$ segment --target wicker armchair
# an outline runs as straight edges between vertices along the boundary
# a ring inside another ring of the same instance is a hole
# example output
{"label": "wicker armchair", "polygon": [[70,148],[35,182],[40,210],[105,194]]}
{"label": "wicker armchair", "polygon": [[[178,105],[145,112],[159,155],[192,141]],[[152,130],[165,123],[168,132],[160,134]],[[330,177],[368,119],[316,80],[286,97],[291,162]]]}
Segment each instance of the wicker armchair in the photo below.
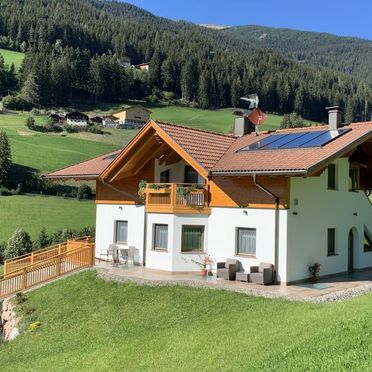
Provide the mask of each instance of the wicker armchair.
{"label": "wicker armchair", "polygon": [[234,259],[227,259],[226,262],[217,262],[217,278],[222,278],[228,280],[235,280],[236,278],[236,272],[239,271],[239,261]]}
{"label": "wicker armchair", "polygon": [[272,264],[268,263],[264,263],[260,262],[259,266],[251,266],[250,269],[250,281],[254,283],[265,285],[270,284],[274,282],[274,267]]}

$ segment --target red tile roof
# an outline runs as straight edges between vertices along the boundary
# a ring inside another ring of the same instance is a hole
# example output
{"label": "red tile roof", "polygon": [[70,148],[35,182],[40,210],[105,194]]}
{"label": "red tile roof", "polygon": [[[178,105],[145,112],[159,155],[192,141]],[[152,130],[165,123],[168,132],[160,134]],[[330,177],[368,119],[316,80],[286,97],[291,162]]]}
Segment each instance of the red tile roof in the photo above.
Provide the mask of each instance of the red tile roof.
{"label": "red tile roof", "polygon": [[[260,140],[268,136],[273,133],[267,132],[261,133],[258,138],[255,133],[238,138],[212,169],[212,173],[301,173],[310,173],[315,170],[314,168],[322,166],[324,162],[332,161],[332,159],[342,155],[366,140],[372,137],[372,122],[365,123],[355,123],[343,128],[351,128],[351,130],[327,144],[321,147],[288,149],[265,150],[249,151],[238,151],[243,148]],[[313,127],[289,129],[276,131],[275,133],[289,133],[309,131],[315,131],[328,129],[328,126]]]}
{"label": "red tile roof", "polygon": [[236,137],[229,135],[212,132],[168,123],[162,122],[156,122],[160,128],[164,131],[179,145],[201,165],[207,170],[211,170],[213,167],[235,141]]}
{"label": "red tile roof", "polygon": [[[346,153],[368,139],[372,138],[372,122],[362,123],[355,123],[348,126],[351,130],[322,147],[312,148],[285,149],[250,151],[238,151],[243,148],[258,141],[272,134],[272,132],[262,132],[258,136],[254,133],[238,138],[232,136],[161,122],[156,122],[159,128],[181,147],[205,169],[213,174],[232,173],[299,174],[312,173],[334,159]],[[111,155],[118,155],[120,151],[113,152],[96,158],[49,174],[47,178],[62,178],[93,179],[98,177],[114,159]],[[323,130],[329,126],[319,126],[302,128],[279,130],[274,133],[287,133]]]}
{"label": "red tile roof", "polygon": [[97,178],[102,171],[113,161],[115,157],[119,154],[120,150],[117,150],[110,153],[89,160],[54,172],[50,173],[46,176],[47,178],[58,179],[74,178],[87,179],[93,179]]}

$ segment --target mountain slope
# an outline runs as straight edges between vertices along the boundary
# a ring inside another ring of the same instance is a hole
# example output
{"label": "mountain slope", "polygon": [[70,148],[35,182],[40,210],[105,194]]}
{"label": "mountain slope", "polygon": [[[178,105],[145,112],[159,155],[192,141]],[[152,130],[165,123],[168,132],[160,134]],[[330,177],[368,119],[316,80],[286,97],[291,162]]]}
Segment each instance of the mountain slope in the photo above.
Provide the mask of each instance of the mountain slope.
{"label": "mountain slope", "polygon": [[368,80],[372,83],[372,41],[351,37],[343,37],[325,33],[320,33],[277,28],[273,28],[258,26],[241,26],[228,28],[220,31],[224,35],[245,43],[254,48],[272,49],[287,57],[297,61],[311,64],[332,69],[344,73],[351,74],[359,78]]}
{"label": "mountain slope", "polygon": [[[347,106],[346,120],[361,120],[365,106],[371,112],[372,88],[362,81],[341,73],[293,62],[274,51],[259,48],[253,43],[247,42],[222,31],[210,29],[186,22],[177,22],[155,16],[141,9],[125,3],[96,0],[0,0],[0,36],[8,42],[10,47],[27,50],[21,73],[21,88],[27,99],[38,105],[65,105],[78,99],[88,99],[96,101],[119,101],[143,98],[156,99],[165,91],[186,103],[196,103],[203,108],[212,108],[238,106],[241,95],[257,92],[261,99],[261,107],[265,110],[282,114],[295,111],[307,119],[318,121],[326,120],[325,106],[334,105]],[[133,64],[151,61],[149,74],[140,73],[134,69],[123,69],[119,60],[124,56],[129,56]],[[36,92],[29,92],[36,87]]]}

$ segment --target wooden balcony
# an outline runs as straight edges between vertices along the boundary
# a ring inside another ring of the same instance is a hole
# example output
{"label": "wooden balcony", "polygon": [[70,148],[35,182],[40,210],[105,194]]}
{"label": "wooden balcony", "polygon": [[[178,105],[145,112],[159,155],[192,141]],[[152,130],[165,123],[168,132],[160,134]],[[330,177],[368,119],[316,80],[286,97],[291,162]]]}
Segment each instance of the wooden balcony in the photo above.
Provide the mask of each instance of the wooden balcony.
{"label": "wooden balcony", "polygon": [[154,213],[197,214],[210,214],[211,210],[209,207],[208,194],[207,186],[202,184],[180,184],[170,183],[164,184],[159,183],[155,184],[147,184],[145,191],[146,199],[146,212]]}

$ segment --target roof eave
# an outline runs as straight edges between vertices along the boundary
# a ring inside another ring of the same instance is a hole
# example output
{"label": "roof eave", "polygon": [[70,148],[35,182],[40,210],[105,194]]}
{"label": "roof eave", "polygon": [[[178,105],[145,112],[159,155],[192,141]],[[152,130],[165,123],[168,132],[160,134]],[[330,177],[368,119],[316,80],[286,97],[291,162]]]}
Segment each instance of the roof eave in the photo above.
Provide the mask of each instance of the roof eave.
{"label": "roof eave", "polygon": [[276,176],[280,175],[287,176],[297,176],[301,175],[304,176],[308,175],[308,171],[305,169],[299,169],[297,170],[252,170],[246,171],[248,170],[215,171],[211,171],[211,175],[224,176],[242,176],[259,175]]}
{"label": "roof eave", "polygon": [[75,180],[93,180],[91,181],[98,179],[99,175],[100,174],[93,174],[95,175],[89,174],[83,175],[85,174],[77,175],[51,175],[45,174],[47,175],[42,175],[42,178],[53,180],[59,180],[57,179],[64,180],[72,179]]}

